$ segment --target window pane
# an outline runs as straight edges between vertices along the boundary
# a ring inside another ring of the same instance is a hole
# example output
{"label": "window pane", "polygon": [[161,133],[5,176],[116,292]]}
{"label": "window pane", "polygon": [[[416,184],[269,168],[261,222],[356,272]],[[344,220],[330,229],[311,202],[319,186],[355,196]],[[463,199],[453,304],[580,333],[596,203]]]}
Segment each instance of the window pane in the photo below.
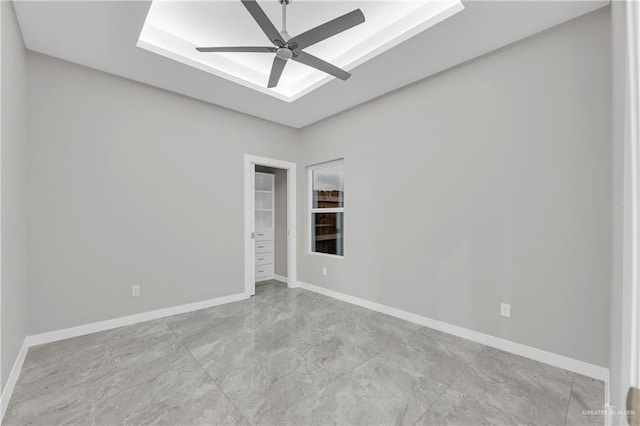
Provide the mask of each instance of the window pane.
{"label": "window pane", "polygon": [[343,164],[333,166],[320,168],[313,171],[313,208],[333,208],[344,207],[343,168]]}
{"label": "window pane", "polygon": [[314,252],[324,253],[338,255],[344,255],[343,242],[343,219],[344,213],[312,213],[312,247]]}

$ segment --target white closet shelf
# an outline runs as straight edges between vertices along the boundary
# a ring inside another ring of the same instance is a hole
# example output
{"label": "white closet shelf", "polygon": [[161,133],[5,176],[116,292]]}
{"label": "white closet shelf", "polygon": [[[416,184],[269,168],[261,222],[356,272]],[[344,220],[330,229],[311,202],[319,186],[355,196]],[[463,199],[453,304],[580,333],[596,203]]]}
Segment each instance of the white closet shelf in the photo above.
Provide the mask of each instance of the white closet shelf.
{"label": "white closet shelf", "polygon": [[275,274],[274,267],[274,226],[275,222],[274,213],[274,175],[270,173],[255,172],[255,184],[256,202],[260,201],[260,206],[272,206],[268,209],[262,208],[255,208],[256,217],[255,230],[256,257],[255,270],[255,277],[257,282],[273,279]]}

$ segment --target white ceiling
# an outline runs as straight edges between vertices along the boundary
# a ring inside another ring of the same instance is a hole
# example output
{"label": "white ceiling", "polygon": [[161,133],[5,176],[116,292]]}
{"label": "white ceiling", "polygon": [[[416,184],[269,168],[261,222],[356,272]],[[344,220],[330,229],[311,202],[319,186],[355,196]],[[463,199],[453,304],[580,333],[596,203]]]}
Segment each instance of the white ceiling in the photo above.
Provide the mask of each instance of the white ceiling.
{"label": "white ceiling", "polygon": [[[199,1],[177,1],[153,0],[137,45],[150,51],[230,80],[283,100],[291,102],[332,80],[332,76],[292,61],[288,62],[277,87],[270,89],[266,87],[275,54],[256,53],[199,53],[194,47],[219,46],[271,46],[270,42],[240,1],[219,0]],[[329,4],[313,0],[296,0],[287,7],[287,30],[293,36],[360,8],[367,21],[304,50],[347,71],[464,9],[460,0],[401,1],[334,1]],[[262,6],[266,14],[277,28],[281,28],[282,6],[275,0],[262,0]]]}
{"label": "white ceiling", "polygon": [[[366,101],[573,18],[607,5],[606,0],[534,1],[464,1],[464,10],[351,70],[353,76],[346,82],[334,79],[293,102],[287,102],[220,77],[148,51],[136,46],[151,3],[147,1],[18,1],[15,6],[25,42],[28,49],[90,67],[293,127],[300,128]],[[335,6],[336,0],[327,0],[318,5],[331,11]]]}

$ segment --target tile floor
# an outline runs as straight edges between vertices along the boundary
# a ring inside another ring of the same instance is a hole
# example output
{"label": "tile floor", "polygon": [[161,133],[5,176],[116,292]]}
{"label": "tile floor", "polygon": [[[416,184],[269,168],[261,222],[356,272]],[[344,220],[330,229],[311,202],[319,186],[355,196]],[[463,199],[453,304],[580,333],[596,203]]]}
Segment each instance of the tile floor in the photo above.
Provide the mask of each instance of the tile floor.
{"label": "tile floor", "polygon": [[483,424],[603,424],[603,419],[582,416],[583,409],[600,409],[604,399],[602,382],[471,342],[300,289],[290,289],[275,281],[257,287],[256,296],[244,301],[30,348],[3,424],[106,424],[294,424],[472,425]]}

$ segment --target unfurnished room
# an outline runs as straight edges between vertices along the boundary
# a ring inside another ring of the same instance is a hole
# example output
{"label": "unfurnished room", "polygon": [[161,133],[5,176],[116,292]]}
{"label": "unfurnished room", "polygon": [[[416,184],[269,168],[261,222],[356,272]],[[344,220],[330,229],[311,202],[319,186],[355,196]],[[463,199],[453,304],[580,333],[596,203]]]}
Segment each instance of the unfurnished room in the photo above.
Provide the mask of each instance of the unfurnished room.
{"label": "unfurnished room", "polygon": [[627,0],[0,0],[0,422],[4,425],[605,425],[640,426],[640,1]]}

